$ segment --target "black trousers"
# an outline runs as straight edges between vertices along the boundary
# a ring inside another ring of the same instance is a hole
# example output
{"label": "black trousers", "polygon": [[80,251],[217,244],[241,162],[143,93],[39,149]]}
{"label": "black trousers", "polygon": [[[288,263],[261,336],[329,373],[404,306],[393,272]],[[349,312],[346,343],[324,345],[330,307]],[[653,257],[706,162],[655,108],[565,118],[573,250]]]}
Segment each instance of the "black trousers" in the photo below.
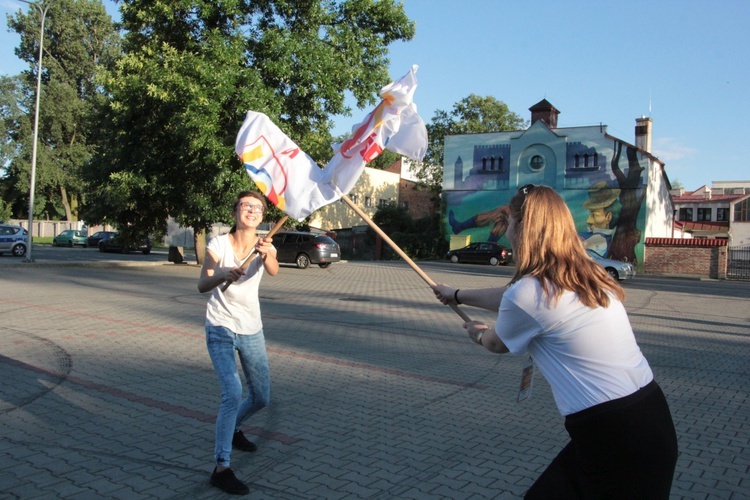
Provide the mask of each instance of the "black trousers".
{"label": "black trousers", "polygon": [[666,398],[656,382],[652,382],[629,396],[597,405],[566,417],[565,426],[572,440],[558,455],[527,492],[525,499],[668,499],[678,454],[676,434]]}

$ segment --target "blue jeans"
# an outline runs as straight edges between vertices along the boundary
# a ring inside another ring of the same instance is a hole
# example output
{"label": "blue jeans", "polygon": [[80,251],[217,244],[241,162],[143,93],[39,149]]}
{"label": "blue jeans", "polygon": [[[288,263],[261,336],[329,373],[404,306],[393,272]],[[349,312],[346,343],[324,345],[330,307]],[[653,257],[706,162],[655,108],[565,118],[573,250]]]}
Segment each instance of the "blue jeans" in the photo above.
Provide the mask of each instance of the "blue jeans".
{"label": "blue jeans", "polygon": [[[240,429],[242,423],[259,410],[267,406],[270,401],[270,375],[263,331],[250,335],[239,335],[224,327],[206,326],[206,338],[208,350],[220,383],[222,392],[220,409],[216,421],[215,456],[217,465],[228,467],[230,463],[230,457],[234,432]],[[243,390],[236,363],[235,350],[238,352],[240,361],[248,386],[248,395],[243,401],[242,396]]]}

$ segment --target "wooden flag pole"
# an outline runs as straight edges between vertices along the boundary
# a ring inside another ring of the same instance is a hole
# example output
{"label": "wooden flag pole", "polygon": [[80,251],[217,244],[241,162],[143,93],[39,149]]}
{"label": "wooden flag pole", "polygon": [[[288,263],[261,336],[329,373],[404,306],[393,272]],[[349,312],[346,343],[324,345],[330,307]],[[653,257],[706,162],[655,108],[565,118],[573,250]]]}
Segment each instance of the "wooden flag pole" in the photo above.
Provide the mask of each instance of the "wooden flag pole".
{"label": "wooden flag pole", "polygon": [[[288,215],[284,215],[275,225],[269,232],[265,237],[271,237],[281,228],[288,218]],[[256,250],[253,248],[249,255],[245,258],[240,267],[243,271],[246,270],[254,255]],[[225,292],[231,284],[228,280],[222,286],[220,291]]]}
{"label": "wooden flag pole", "polygon": [[[346,194],[340,198],[365,221],[378,235],[382,237],[385,242],[389,244],[396,253],[428,284],[432,286],[437,284],[415,264],[410,257],[404,253],[402,249],[381,229],[376,225],[372,219],[353,202]],[[472,320],[459,308],[457,304],[452,303],[448,305],[466,322]]]}

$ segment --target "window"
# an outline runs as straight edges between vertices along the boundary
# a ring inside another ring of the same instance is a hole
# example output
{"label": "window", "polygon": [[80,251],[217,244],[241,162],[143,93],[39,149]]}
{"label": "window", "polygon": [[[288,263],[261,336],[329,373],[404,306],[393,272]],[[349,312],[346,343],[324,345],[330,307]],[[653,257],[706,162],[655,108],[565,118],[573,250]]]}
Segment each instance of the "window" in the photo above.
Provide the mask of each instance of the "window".
{"label": "window", "polygon": [[402,204],[402,208],[406,209],[407,211],[409,208],[409,202],[407,201],[403,201]]}
{"label": "window", "polygon": [[746,222],[750,221],[750,212],[749,214],[750,206],[750,199],[746,199],[739,202],[734,205],[734,222]]}
{"label": "window", "polygon": [[693,219],[693,209],[691,208],[680,208],[679,213],[679,220],[682,221],[692,221]]}
{"label": "window", "polygon": [[378,206],[381,207],[387,206],[389,202],[387,199],[379,199]]}
{"label": "window", "polygon": [[372,200],[370,196],[365,196],[365,201],[364,203],[365,207],[372,207]]}
{"label": "window", "polygon": [[697,211],[698,221],[711,221],[712,212],[712,208],[698,208]]}
{"label": "window", "polygon": [[529,163],[530,168],[535,171],[541,170],[544,167],[545,163],[544,157],[540,155],[535,155],[530,158]]}
{"label": "window", "polygon": [[356,194],[350,194],[349,196],[352,202],[356,204],[358,200],[358,195]]}
{"label": "window", "polygon": [[729,209],[727,208],[717,208],[717,216],[716,220],[719,221],[728,221],[729,219]]}

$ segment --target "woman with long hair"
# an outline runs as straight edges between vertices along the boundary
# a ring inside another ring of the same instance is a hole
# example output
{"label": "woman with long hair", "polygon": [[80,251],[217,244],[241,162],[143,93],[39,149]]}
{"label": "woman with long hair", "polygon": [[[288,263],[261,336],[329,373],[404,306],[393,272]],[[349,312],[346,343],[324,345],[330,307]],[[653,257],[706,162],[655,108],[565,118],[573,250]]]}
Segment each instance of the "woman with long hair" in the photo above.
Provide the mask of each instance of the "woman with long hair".
{"label": "woman with long hair", "polygon": [[564,417],[570,441],[525,494],[525,498],[668,499],[677,458],[677,438],[666,398],[654,379],[652,371],[636,342],[623,302],[625,292],[604,270],[587,255],[569,210],[562,198],[550,187],[527,184],[510,199],[510,219],[506,235],[512,245],[516,271],[508,286],[500,288],[465,290],[440,284],[432,287],[441,303],[460,303],[499,312],[493,329],[478,320],[464,325],[473,341],[496,353],[527,354],[549,382],[559,411]]}
{"label": "woman with long hair", "polygon": [[[231,494],[248,494],[250,489],[236,477],[230,467],[230,456],[233,448],[248,452],[256,451],[256,445],[246,438],[241,429],[243,422],[270,403],[270,376],[258,295],[260,282],[264,271],[273,276],[277,274],[279,266],[271,238],[262,238],[255,232],[268,206],[262,194],[252,191],[243,191],[238,194],[232,210],[235,224],[228,234],[215,237],[209,241],[198,284],[199,292],[212,292],[207,304],[205,324],[207,347],[221,387],[221,403],[215,426],[215,467],[210,480],[211,484]],[[235,350],[238,354],[248,388],[248,396],[242,400],[243,389],[236,362]],[[225,282],[230,285],[223,290]]]}

